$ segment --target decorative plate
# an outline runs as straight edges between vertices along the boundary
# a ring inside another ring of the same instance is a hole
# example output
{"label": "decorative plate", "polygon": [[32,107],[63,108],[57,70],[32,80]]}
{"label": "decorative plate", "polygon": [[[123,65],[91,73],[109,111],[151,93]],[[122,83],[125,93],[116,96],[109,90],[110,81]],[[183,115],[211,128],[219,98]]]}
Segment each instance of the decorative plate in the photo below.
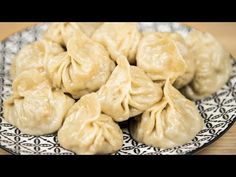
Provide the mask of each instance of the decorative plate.
{"label": "decorative plate", "polygon": [[[128,128],[123,128],[124,138],[123,146],[119,151],[114,154],[121,155],[125,154],[136,155],[146,154],[150,155],[165,154],[191,154],[205,147],[215,141],[222,135],[232,126],[236,119],[236,62],[232,59],[233,70],[230,78],[226,85],[221,90],[202,100],[195,101],[201,115],[204,120],[205,124],[204,128],[200,131],[192,141],[184,145],[173,148],[163,149],[151,147],[137,142],[131,138]],[[0,147],[13,154],[75,154],[63,148],[58,143],[56,134],[52,134],[44,136],[33,136],[23,133],[18,129],[5,121],[3,117],[3,102],[11,93],[11,82],[9,72],[12,57],[25,45],[39,39],[42,32],[46,29],[48,24],[41,24],[17,33],[11,36],[0,43]],[[191,29],[185,26],[183,26],[177,23],[139,23],[139,29],[142,31],[176,31],[184,35],[188,33]]]}

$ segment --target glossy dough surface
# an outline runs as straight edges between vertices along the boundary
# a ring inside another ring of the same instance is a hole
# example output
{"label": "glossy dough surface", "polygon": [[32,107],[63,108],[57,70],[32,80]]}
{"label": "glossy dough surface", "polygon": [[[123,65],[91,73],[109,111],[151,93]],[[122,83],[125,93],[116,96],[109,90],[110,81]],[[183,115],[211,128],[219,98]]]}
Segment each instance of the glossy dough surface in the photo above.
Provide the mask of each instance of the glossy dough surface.
{"label": "glossy dough surface", "polygon": [[204,33],[196,30],[192,30],[188,35],[186,39],[187,44],[188,44],[190,49],[193,54],[194,59],[196,63],[196,69],[193,80],[189,85],[182,89],[182,92],[188,97],[194,100],[204,98],[215,92],[219,89],[226,83],[230,76],[232,68],[232,65],[230,61],[230,55],[222,46],[212,35],[208,33]]}
{"label": "glossy dough surface", "polygon": [[178,90],[174,88],[168,80],[167,80],[164,87],[164,96],[161,101],[145,111],[142,115],[132,120],[130,124],[130,129],[132,137],[139,142],[156,147],[165,148],[169,148],[184,144],[188,142],[195,137],[198,132],[203,128],[203,119],[200,115],[194,103],[184,97]]}
{"label": "glossy dough surface", "polygon": [[109,79],[106,84],[101,87],[98,92],[98,96],[101,103],[102,109],[103,112],[110,116],[116,121],[120,122],[126,120],[130,117],[135,116],[141,113],[146,109],[152,105],[160,100],[162,96],[162,90],[160,85],[154,84],[150,78],[145,74],[143,70],[135,66],[130,66],[129,63],[125,57],[121,55],[117,57],[117,62],[118,64],[112,73]]}
{"label": "glossy dough surface", "polygon": [[7,99],[4,103],[4,116],[7,121],[19,128],[22,132],[33,135],[42,135],[52,133],[56,131],[61,127],[64,117],[68,110],[73,104],[74,100],[67,96],[61,91],[52,89],[49,81],[46,77],[45,72],[40,72],[37,70],[33,69],[22,72],[14,81],[13,84],[13,95]]}
{"label": "glossy dough surface", "polygon": [[105,47],[109,52],[114,61],[117,58],[113,55],[114,51],[114,50],[125,56],[131,64],[133,64],[137,61],[135,61],[137,49],[141,36],[136,23],[105,23],[100,27],[98,28],[92,36],[92,39],[104,45]]}
{"label": "glossy dough surface", "polygon": [[67,149],[71,150],[78,154],[109,154],[115,152],[121,148],[123,143],[123,136],[122,131],[117,124],[113,121],[111,117],[101,113],[101,108],[100,103],[95,92],[84,96],[76,103],[74,105],[69,111],[66,117],[66,119],[62,127],[58,133],[58,139],[60,144]]}
{"label": "glossy dough surface", "polygon": [[196,64],[193,55],[191,51],[188,47],[185,41],[185,40],[180,34],[176,33],[166,33],[170,35],[170,37],[175,43],[187,66],[185,71],[183,75],[179,76],[174,83],[174,86],[178,89],[179,89],[185,86],[191,82],[194,76],[194,75],[196,68]]}
{"label": "glossy dough surface", "polygon": [[165,80],[168,78],[170,78],[172,82],[176,80],[179,76],[182,76],[185,72],[187,67],[186,63],[177,47],[176,43],[171,39],[169,34],[167,33],[153,32],[154,33],[147,32],[149,33],[144,33],[139,45],[137,53],[137,66],[143,69],[153,81],[156,81]]}
{"label": "glossy dough surface", "polygon": [[48,29],[46,31],[43,36],[45,38],[51,40],[60,44],[64,46],[66,46],[67,43],[70,38],[78,31],[80,31],[87,35],[88,37],[92,37],[91,36],[102,23],[95,22],[91,23],[91,22],[86,23],[78,22],[64,22],[62,23],[54,23],[50,24]]}
{"label": "glossy dough surface", "polygon": [[109,58],[109,54],[102,45],[98,43],[93,41],[81,32],[77,32],[76,37],[72,38],[68,41],[67,47],[67,51],[60,54],[50,59],[47,64],[46,68],[49,76],[52,81],[54,87],[62,89],[63,91],[72,95],[76,99],[86,94],[99,89],[107,80],[115,66],[113,61]]}
{"label": "glossy dough surface", "polygon": [[31,69],[37,69],[43,71],[45,62],[50,58],[64,51],[62,47],[58,44],[54,42],[47,40],[40,40],[27,45],[21,49],[17,55],[13,58],[11,69],[11,78],[13,79],[22,72]]}

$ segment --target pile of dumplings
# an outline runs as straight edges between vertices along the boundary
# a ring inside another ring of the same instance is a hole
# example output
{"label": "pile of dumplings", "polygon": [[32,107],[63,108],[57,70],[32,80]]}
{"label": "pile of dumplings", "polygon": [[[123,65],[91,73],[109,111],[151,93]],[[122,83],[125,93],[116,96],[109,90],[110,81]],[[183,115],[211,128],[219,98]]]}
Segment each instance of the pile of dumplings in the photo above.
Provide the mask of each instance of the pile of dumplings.
{"label": "pile of dumplings", "polygon": [[43,135],[57,132],[59,142],[61,146],[78,154],[111,154],[119,150],[123,144],[123,133],[118,123],[129,120],[129,129],[131,136],[137,141],[152,146],[162,148],[169,148],[182,145],[192,140],[203,127],[204,123],[193,101],[207,97],[222,87],[229,79],[232,67],[229,54],[213,36],[193,29],[187,36],[183,37],[179,33],[157,32],[140,32],[136,23],[52,23],[44,33],[41,39],[22,48],[12,61],[11,76],[13,82],[12,86],[13,94],[4,101],[4,115],[5,119],[25,133],[32,135]]}

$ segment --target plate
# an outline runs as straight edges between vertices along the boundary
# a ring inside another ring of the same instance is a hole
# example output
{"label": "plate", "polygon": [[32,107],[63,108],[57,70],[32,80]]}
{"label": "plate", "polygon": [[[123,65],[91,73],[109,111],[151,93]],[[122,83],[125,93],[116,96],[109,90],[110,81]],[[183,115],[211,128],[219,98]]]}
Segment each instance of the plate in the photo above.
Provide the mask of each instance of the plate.
{"label": "plate", "polygon": [[[184,145],[173,148],[164,149],[152,147],[137,142],[131,138],[129,131],[126,127],[122,128],[124,137],[123,146],[115,155],[144,155],[187,154],[191,154],[205,147],[215,141],[221,136],[232,126],[236,119],[236,63],[231,56],[233,68],[230,79],[228,81],[219,91],[204,99],[196,101],[196,104],[201,116],[204,120],[205,126],[196,136],[192,141]],[[59,145],[56,134],[52,134],[43,136],[34,136],[23,133],[18,129],[5,121],[3,117],[3,102],[11,93],[11,81],[9,72],[12,58],[23,46],[39,39],[43,31],[47,29],[48,23],[40,24],[30,28],[28,28],[11,36],[0,43],[0,112],[0,147],[13,154],[37,154],[46,155],[50,154],[54,155],[65,154],[74,154],[74,153],[63,148]],[[191,29],[185,26],[183,26],[177,23],[139,23],[139,29],[142,31],[167,31],[178,32],[185,36]]]}

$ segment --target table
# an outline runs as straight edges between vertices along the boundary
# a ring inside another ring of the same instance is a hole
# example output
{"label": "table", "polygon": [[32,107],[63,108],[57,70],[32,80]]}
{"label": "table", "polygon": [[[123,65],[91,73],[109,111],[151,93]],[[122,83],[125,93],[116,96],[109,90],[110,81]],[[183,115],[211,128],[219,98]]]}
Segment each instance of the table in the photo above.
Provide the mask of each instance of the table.
{"label": "table", "polygon": [[[202,31],[207,31],[213,34],[225,47],[236,59],[236,23],[192,23],[186,22],[188,23],[183,23],[185,24],[196,28]],[[219,155],[223,154],[226,155],[235,154],[236,156],[236,124],[235,124],[221,137],[215,142],[212,144],[208,146],[196,154],[203,155]],[[1,40],[14,33],[15,32],[25,28],[33,25],[37,23],[31,22],[33,23],[0,23],[0,40]],[[9,154],[9,153],[0,148],[0,155],[5,155]]]}

